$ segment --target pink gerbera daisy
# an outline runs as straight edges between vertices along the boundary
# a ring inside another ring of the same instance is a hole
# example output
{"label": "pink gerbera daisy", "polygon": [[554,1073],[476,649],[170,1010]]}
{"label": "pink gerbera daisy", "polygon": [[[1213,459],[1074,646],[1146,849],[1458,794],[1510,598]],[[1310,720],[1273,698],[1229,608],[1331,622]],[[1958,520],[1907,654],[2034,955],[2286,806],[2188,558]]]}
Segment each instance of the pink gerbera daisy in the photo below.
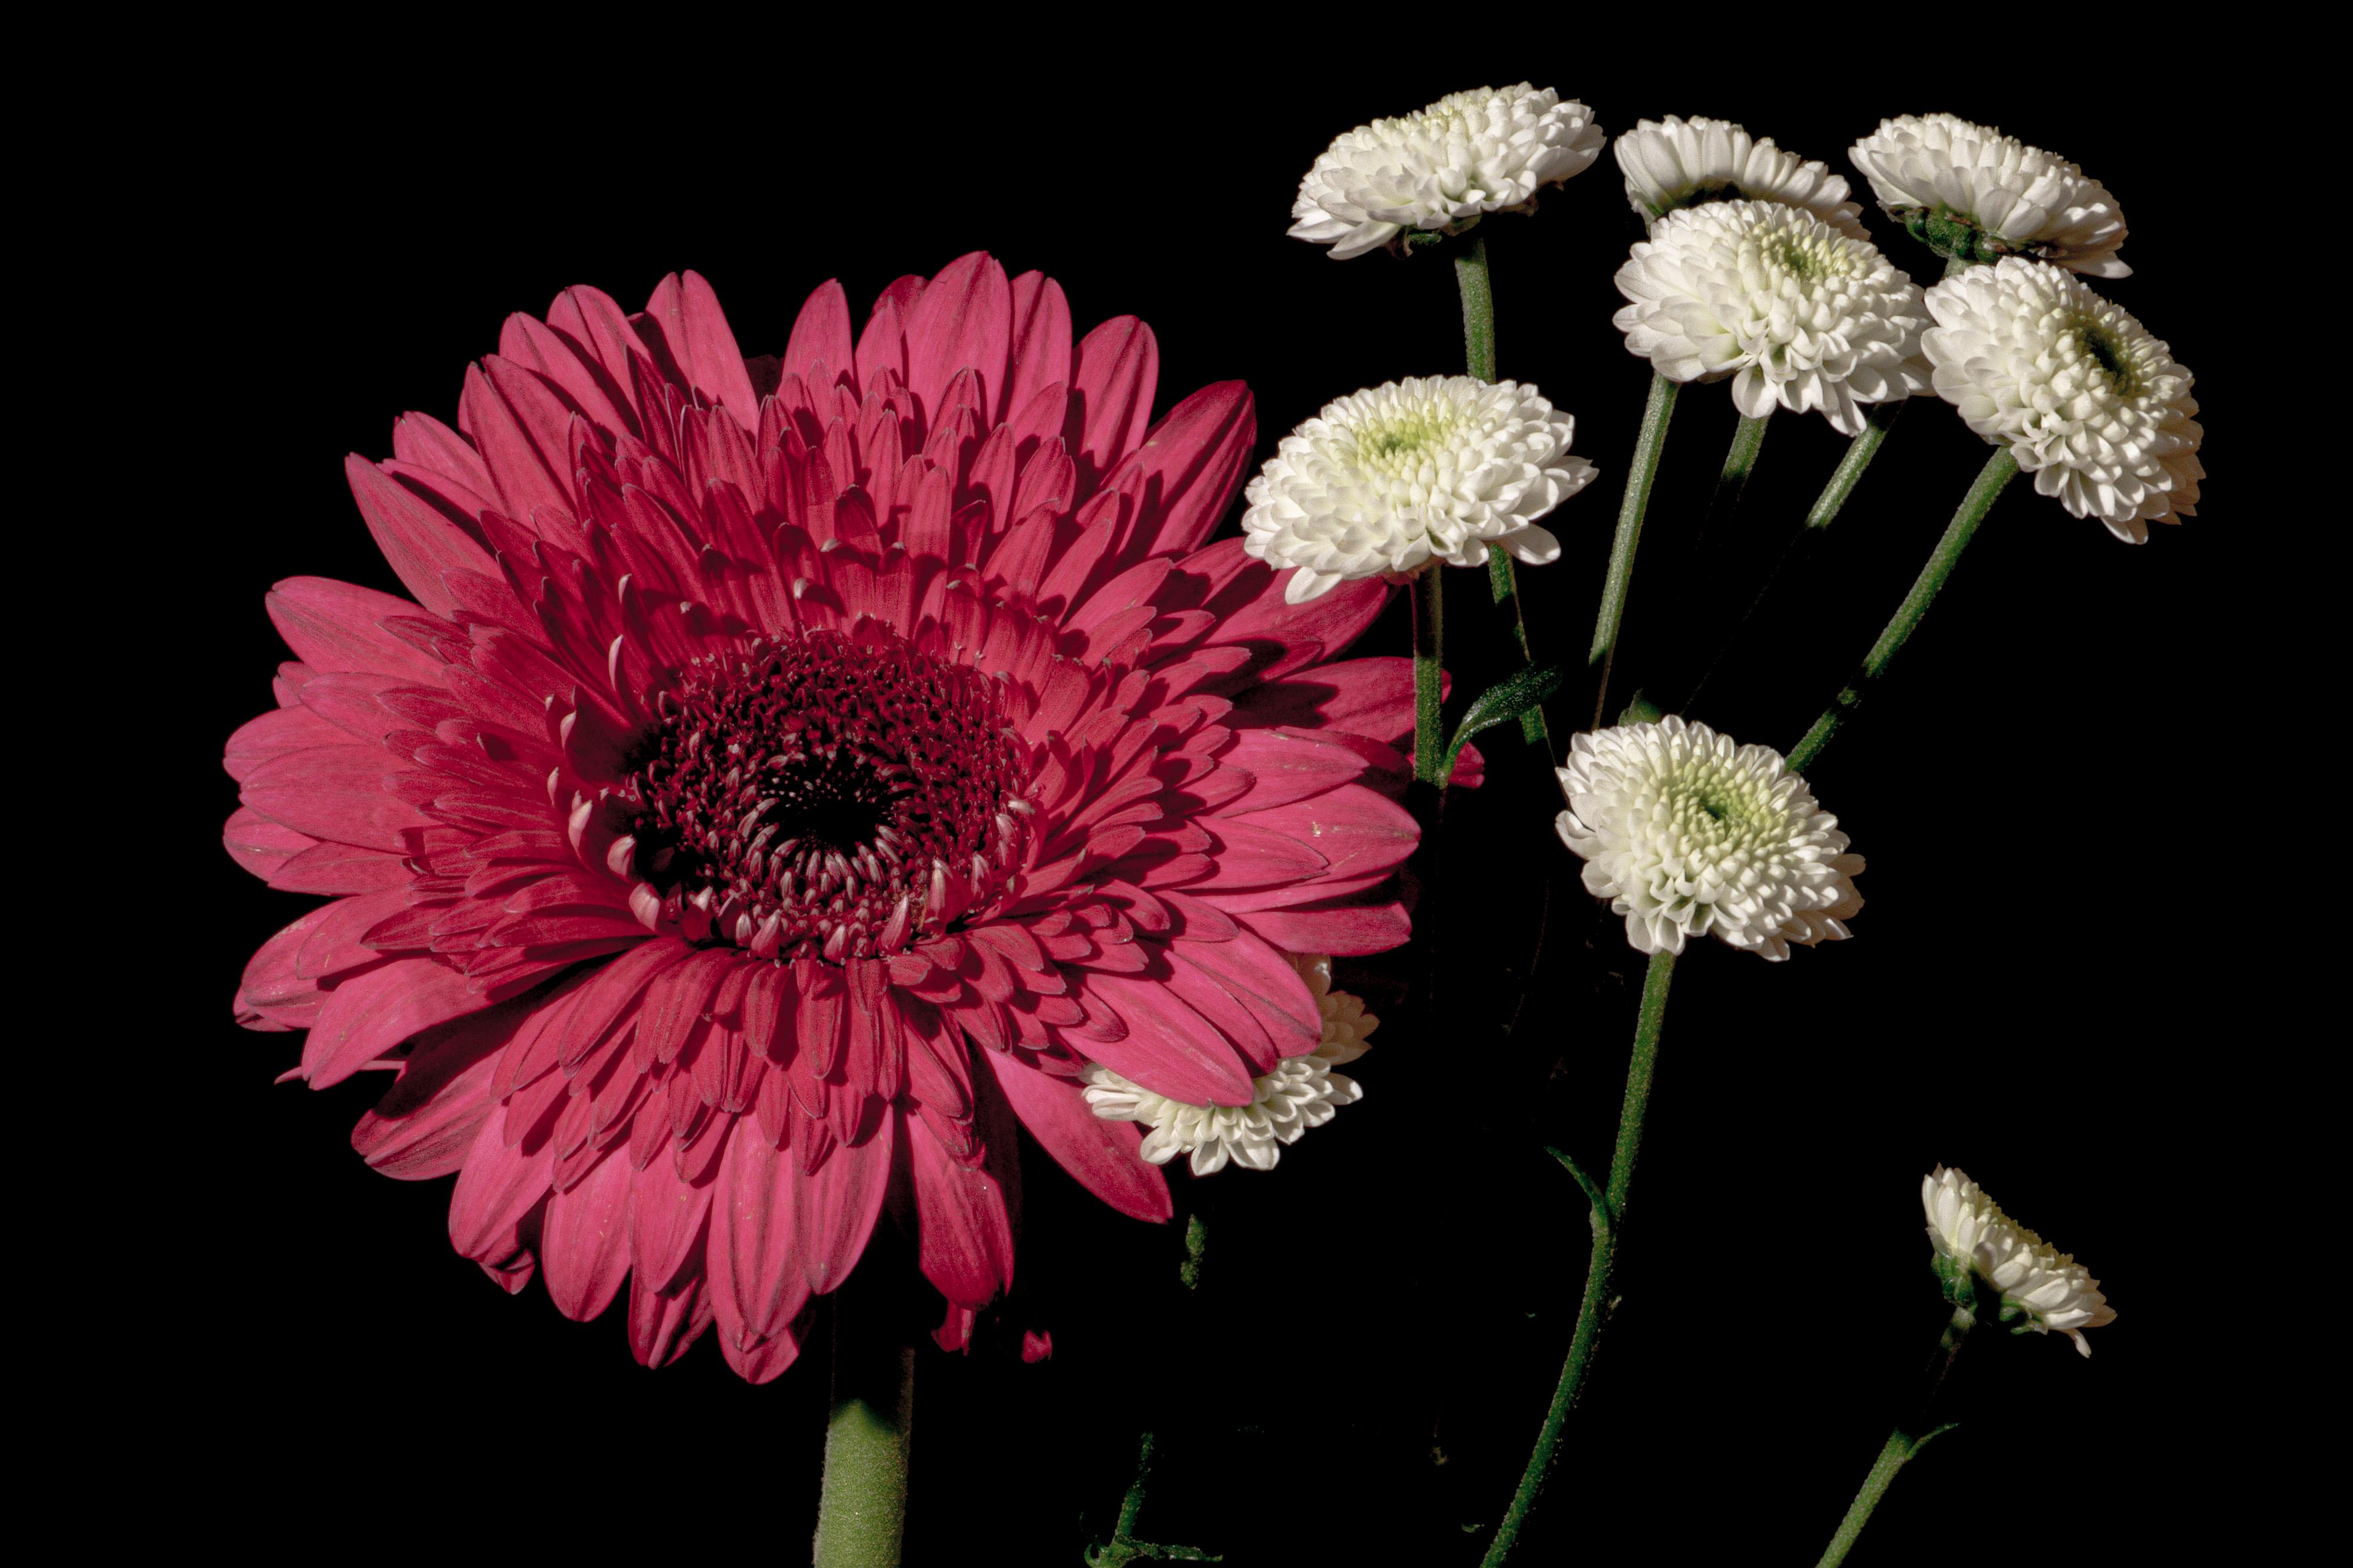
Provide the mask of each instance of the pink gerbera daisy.
{"label": "pink gerbera daisy", "polygon": [[1134,317],[1104,322],[1074,346],[1060,288],[977,254],[887,288],[859,333],[838,283],[809,297],[783,355],[745,362],[706,282],[669,278],[639,315],[584,287],[505,325],[498,353],[468,371],[457,428],[413,413],[395,425],[393,461],[347,460],[361,513],[415,602],[313,577],[278,584],[268,606],[291,649],[272,710],[236,732],[226,763],[243,788],[227,847],[274,888],[333,896],[255,954],[237,1002],[249,1027],[310,1031],[296,1075],[321,1088],[373,1067],[398,1076],[353,1136],[371,1165],[408,1180],[454,1173],[452,1242],[512,1290],[540,1268],[561,1311],[590,1319],[628,1288],[634,1353],[661,1365],[716,1321],[729,1363],[761,1381],[790,1363],[809,1301],[843,1282],[886,1204],[917,1230],[921,1268],[950,1304],[939,1339],[953,1349],[1012,1275],[1016,1123],[1106,1203],[1145,1220],[1172,1212],[1162,1172],[1138,1156],[1139,1128],[1092,1115],[1077,1075],[1092,1061],[1173,1100],[1240,1106],[1280,1058],[1317,1048],[1320,1014],[1289,952],[1371,953],[1409,933],[1388,879],[1417,842],[1395,744],[1411,729],[1409,661],[1335,658],[1376,616],[1387,590],[1365,581],[1296,607],[1238,539],[1204,547],[1249,464],[1255,426],[1241,383],[1208,386],[1151,425],[1157,348]]}

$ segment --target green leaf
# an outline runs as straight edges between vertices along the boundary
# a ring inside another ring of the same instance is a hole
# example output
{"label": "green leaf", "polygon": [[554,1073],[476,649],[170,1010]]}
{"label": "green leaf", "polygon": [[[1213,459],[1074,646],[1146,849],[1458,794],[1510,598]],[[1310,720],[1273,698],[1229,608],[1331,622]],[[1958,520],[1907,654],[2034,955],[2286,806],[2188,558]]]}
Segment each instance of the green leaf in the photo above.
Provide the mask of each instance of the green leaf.
{"label": "green leaf", "polygon": [[1526,668],[1488,689],[1472,702],[1455,733],[1446,753],[1446,765],[1440,777],[1450,778],[1459,753],[1472,736],[1489,728],[1515,720],[1531,711],[1559,689],[1563,680],[1563,670],[1557,664]]}

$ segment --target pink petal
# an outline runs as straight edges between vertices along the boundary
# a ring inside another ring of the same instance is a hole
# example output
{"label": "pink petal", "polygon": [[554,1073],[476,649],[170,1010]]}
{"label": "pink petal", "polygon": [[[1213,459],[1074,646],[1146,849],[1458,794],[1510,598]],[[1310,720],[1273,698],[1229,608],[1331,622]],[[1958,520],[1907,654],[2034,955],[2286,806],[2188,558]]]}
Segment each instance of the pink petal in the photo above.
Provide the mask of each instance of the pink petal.
{"label": "pink petal", "polygon": [[1137,1153],[1143,1133],[1134,1123],[1108,1121],[1094,1116],[1075,1083],[1015,1062],[1007,1052],[985,1048],[976,1054],[986,1062],[1025,1127],[1067,1172],[1099,1197],[1124,1214],[1146,1221],[1164,1221],[1173,1216],[1173,1205],[1164,1174]]}
{"label": "pink petal", "polygon": [[499,569],[487,552],[447,518],[433,510],[366,459],[353,453],[345,459],[345,475],[360,511],[385,560],[419,604],[436,616],[450,616],[458,603],[442,581],[444,572],[468,572],[496,579]]}
{"label": "pink petal", "polygon": [[1013,279],[1010,286],[1014,322],[1008,381],[998,405],[998,419],[1013,420],[1047,388],[1069,384],[1072,357],[1071,313],[1060,285],[1033,270]]}
{"label": "pink petal", "polygon": [[272,621],[298,658],[320,672],[364,671],[403,676],[417,683],[440,686],[440,662],[382,629],[385,619],[417,616],[420,607],[406,600],[331,579],[297,576],[277,583],[265,601]]}
{"label": "pink petal", "polygon": [[911,1127],[906,1132],[919,1216],[920,1265],[926,1278],[951,1301],[977,1308],[1012,1282],[1014,1239],[1002,1186],[987,1169],[957,1161],[931,1131]]}
{"label": "pink petal", "polygon": [[[852,372],[856,364],[848,296],[838,280],[828,280],[807,299],[793,327],[782,362],[783,373],[812,381],[818,365],[823,364],[828,379]],[[826,390],[811,384],[813,392]]]}
{"label": "pink petal", "polygon": [[1011,292],[1002,266],[984,252],[972,252],[952,263],[929,282],[904,322],[906,378],[922,408],[927,427],[935,425],[942,411],[942,396],[957,373],[970,367],[981,376],[983,425],[993,425],[1003,416],[1013,311]]}
{"label": "pink petal", "polygon": [[781,1154],[751,1123],[737,1119],[727,1138],[713,1198],[706,1266],[723,1342],[742,1350],[785,1331],[809,1297],[796,1233],[797,1189],[802,1181],[799,1159]]}
{"label": "pink petal", "polygon": [[1103,477],[1139,445],[1148,424],[1158,368],[1157,342],[1149,327],[1134,316],[1108,320],[1091,331],[1078,345],[1064,440],[1078,465],[1080,500],[1093,493]]}
{"label": "pink petal", "polygon": [[595,1319],[609,1306],[629,1273],[631,1167],[625,1152],[614,1151],[600,1160],[586,1177],[551,1196],[542,1226],[541,1258],[551,1299],[565,1317],[583,1321]]}
{"label": "pink petal", "polygon": [[511,1144],[501,1130],[513,1107],[501,1106],[472,1146],[452,1194],[448,1228],[454,1248],[462,1256],[486,1262],[497,1260],[505,1251],[518,1224],[551,1190],[554,1156],[552,1144],[543,1141],[526,1154],[521,1139]]}
{"label": "pink petal", "polygon": [[1124,1039],[1089,1042],[1089,1053],[1113,1070],[1172,1099],[1193,1104],[1247,1105],[1255,1092],[1251,1071],[1225,1035],[1156,979],[1091,971],[1083,978],[1087,995],[1106,1005],[1127,1024]]}
{"label": "pink petal", "polygon": [[493,999],[470,988],[464,973],[435,959],[400,959],[347,979],[327,994],[304,1049],[303,1064],[312,1089],[328,1088],[401,1045],[421,1030],[488,1007]]}

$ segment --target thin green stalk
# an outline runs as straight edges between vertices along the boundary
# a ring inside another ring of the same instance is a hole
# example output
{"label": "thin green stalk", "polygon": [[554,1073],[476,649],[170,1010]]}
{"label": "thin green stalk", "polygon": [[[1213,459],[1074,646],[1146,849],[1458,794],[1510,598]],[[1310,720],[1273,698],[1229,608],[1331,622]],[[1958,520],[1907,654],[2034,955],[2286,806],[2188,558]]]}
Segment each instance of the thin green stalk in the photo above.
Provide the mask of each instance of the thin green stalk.
{"label": "thin green stalk", "polygon": [[1689,711],[1782,578],[1820,545],[1826,531],[1850,499],[1909,399],[1895,399],[1870,406],[1863,429],[1857,434],[1796,534],[1792,535],[1732,632],[1722,644],[1678,710]]}
{"label": "thin green stalk", "polygon": [[1594,726],[1599,729],[1605,722],[1609,681],[1644,515],[1656,478],[1667,428],[1676,400],[1678,384],[1661,374],[1654,374],[1633,456],[1630,465],[1588,658],[1588,670],[1596,684]]}
{"label": "thin green stalk", "polygon": [[[1491,383],[1497,379],[1493,296],[1484,234],[1455,251],[1455,268],[1462,303],[1467,373],[1475,379]],[[1493,603],[1513,605],[1514,639],[1524,665],[1533,663],[1523,604],[1516,593],[1514,568],[1511,557],[1499,551],[1491,551],[1488,559]],[[1525,741],[1548,743],[1548,734],[1540,705],[1522,716],[1520,722]]]}
{"label": "thin green stalk", "polygon": [[1816,1568],[1835,1568],[1842,1563],[1900,1469],[1934,1438],[1951,1428],[1951,1423],[1931,1426],[1926,1420],[1936,1396],[1976,1321],[1971,1305],[1957,1302],[1928,1368],[1927,1390],[1915,1420],[1896,1425],[1887,1438]]}
{"label": "thin green stalk", "polygon": [[1629,1192],[1639,1152],[1675,956],[1662,951],[1650,958],[1630,1063],[1618,1133],[1606,1188],[1597,1193],[1588,1177],[1563,1156],[1562,1160],[1587,1192],[1591,1207],[1593,1240],[1586,1288],[1559,1381],[1515,1494],[1483,1560],[1482,1568],[1498,1568],[1506,1562],[1553,1467],[1560,1435],[1587,1380],[1603,1323],[1614,1298],[1614,1272]]}
{"label": "thin green stalk", "polygon": [[1901,605],[1863,661],[1860,670],[1792,751],[1787,762],[1790,772],[1802,772],[1820,752],[1878,680],[1922,620],[1990,508],[2020,469],[2010,447],[2003,445],[1989,458]]}
{"label": "thin green stalk", "polygon": [[875,1336],[866,1314],[836,1310],[832,1403],[828,1423],[819,1512],[814,1551],[815,1568],[895,1568],[900,1562],[906,1501],[912,1413],[913,1349]]}
{"label": "thin green stalk", "polygon": [[1493,300],[1484,234],[1474,236],[1470,245],[1455,251],[1455,268],[1462,302],[1468,374],[1489,384],[1497,379]]}
{"label": "thin green stalk", "polygon": [[1805,520],[1804,530],[1810,533],[1828,529],[1852,493],[1899,416],[1909,404],[1909,398],[1899,398],[1871,405],[1867,411],[1864,427],[1851,440],[1850,447]]}
{"label": "thin green stalk", "polygon": [[1969,270],[1973,266],[1979,265],[1975,260],[1957,256],[1952,256],[1946,258],[1941,277],[1945,279],[1949,279]]}
{"label": "thin green stalk", "polygon": [[1736,511],[1760,453],[1769,419],[1743,416],[1739,421],[1711,502],[1707,523],[1712,527],[1725,521]]}
{"label": "thin green stalk", "polygon": [[1410,580],[1413,622],[1415,683],[1415,728],[1414,776],[1417,781],[1444,791],[1446,739],[1442,718],[1442,568],[1433,561]]}

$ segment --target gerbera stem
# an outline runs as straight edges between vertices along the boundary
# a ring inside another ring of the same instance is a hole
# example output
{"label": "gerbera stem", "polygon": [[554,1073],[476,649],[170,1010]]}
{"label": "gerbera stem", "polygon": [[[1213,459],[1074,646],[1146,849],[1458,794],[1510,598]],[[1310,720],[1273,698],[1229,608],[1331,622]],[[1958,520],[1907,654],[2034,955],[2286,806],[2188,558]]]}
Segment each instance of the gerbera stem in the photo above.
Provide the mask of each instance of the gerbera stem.
{"label": "gerbera stem", "polygon": [[1644,515],[1656,477],[1668,424],[1676,400],[1678,384],[1661,374],[1654,374],[1625,486],[1588,658],[1588,670],[1596,683],[1594,728],[1604,724],[1611,670]]}
{"label": "gerbera stem", "polygon": [[1725,640],[1682,705],[1683,711],[1693,708],[1727,654],[1734,648],[1779,581],[1820,547],[1828,529],[1854,490],[1909,399],[1897,399],[1870,406],[1863,429],[1852,439],[1849,448],[1797,532],[1792,535],[1734,629]]}
{"label": "gerbera stem", "polygon": [[1899,1470],[1932,1439],[1951,1428],[1951,1424],[1929,1426],[1926,1421],[1936,1395],[1975,1321],[1974,1310],[1966,1302],[1957,1304],[1928,1367],[1927,1389],[1915,1421],[1898,1424],[1890,1433],[1817,1567],[1834,1568],[1844,1560]]}
{"label": "gerbera stem", "polygon": [[[1455,269],[1461,297],[1468,374],[1490,384],[1497,380],[1493,297],[1484,234],[1474,237],[1469,246],[1455,251]],[[1523,665],[1533,663],[1523,604],[1516,593],[1514,570],[1511,558],[1500,551],[1491,551],[1488,557],[1493,603],[1513,605],[1514,637]],[[1549,740],[1540,704],[1521,716],[1523,737],[1532,743]]]}
{"label": "gerbera stem", "polygon": [[1627,1198],[1638,1156],[1675,955],[1661,951],[1650,958],[1629,1068],[1618,1132],[1606,1188],[1596,1194],[1588,1176],[1569,1164],[1591,1204],[1593,1240],[1586,1286],[1567,1357],[1550,1405],[1513,1500],[1483,1560],[1483,1568],[1498,1568],[1506,1562],[1552,1468],[1560,1435],[1588,1377],[1602,1325],[1614,1297],[1614,1274]]}
{"label": "gerbera stem", "polygon": [[1860,670],[1788,756],[1789,771],[1801,772],[1817,757],[1885,670],[1924,617],[1993,503],[2020,469],[2010,447],[2000,447],[1989,458],[1901,605],[1866,657]]}
{"label": "gerbera stem", "polygon": [[1413,618],[1415,683],[1415,727],[1414,779],[1443,792],[1446,773],[1446,742],[1442,716],[1442,568],[1432,561],[1409,580]]}
{"label": "gerbera stem", "polygon": [[815,1568],[895,1568],[900,1562],[907,1489],[914,1350],[861,1331],[849,1313],[836,1310],[831,1407],[828,1424],[820,1503],[814,1551]]}

